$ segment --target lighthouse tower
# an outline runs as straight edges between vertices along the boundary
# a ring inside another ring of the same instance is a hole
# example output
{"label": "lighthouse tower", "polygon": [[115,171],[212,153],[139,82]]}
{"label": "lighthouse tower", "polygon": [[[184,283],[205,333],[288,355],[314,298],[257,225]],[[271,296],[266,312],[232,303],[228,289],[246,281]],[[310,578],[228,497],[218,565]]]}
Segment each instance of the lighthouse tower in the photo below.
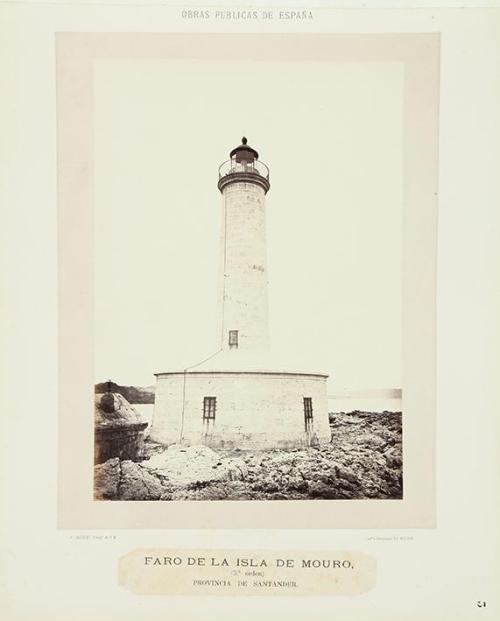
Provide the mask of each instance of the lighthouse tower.
{"label": "lighthouse tower", "polygon": [[185,369],[156,373],[157,381],[153,419],[150,438],[166,444],[203,444],[215,447],[231,447],[245,449],[301,447],[330,441],[326,380],[328,376],[323,373],[290,368],[271,348],[268,315],[268,275],[266,251],[266,196],[270,188],[269,168],[259,160],[259,155],[243,137],[240,145],[232,150],[228,160],[219,167],[218,188],[222,196],[221,233],[217,338],[212,356],[200,355],[201,361]]}
{"label": "lighthouse tower", "polygon": [[229,160],[220,166],[218,187],[222,195],[222,214],[219,320],[222,350],[236,349],[250,353],[266,352],[269,348],[268,303],[268,285],[266,251],[265,197],[270,188],[268,167],[258,161],[258,153],[247,144],[247,139],[243,136],[242,144],[231,151]]}

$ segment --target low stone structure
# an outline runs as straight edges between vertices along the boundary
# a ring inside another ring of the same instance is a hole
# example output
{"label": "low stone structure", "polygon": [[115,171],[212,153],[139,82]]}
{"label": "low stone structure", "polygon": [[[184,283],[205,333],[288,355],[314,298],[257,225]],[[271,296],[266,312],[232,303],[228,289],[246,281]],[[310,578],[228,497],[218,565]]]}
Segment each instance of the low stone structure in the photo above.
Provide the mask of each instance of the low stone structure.
{"label": "low stone structure", "polygon": [[120,393],[107,392],[103,394],[95,394],[95,443],[94,464],[102,463],[113,457],[117,457],[122,460],[131,460],[136,461],[141,459],[143,454],[144,431],[147,426],[138,413]]}
{"label": "low stone structure", "polygon": [[[289,448],[314,445],[324,442],[329,442],[331,437],[327,413],[326,375],[272,371],[219,371],[210,370],[158,374],[155,407],[151,437],[155,441],[167,444],[182,443],[189,445],[203,444],[211,447],[252,449],[257,448]],[[309,398],[310,410],[310,420],[304,420],[304,400]]]}

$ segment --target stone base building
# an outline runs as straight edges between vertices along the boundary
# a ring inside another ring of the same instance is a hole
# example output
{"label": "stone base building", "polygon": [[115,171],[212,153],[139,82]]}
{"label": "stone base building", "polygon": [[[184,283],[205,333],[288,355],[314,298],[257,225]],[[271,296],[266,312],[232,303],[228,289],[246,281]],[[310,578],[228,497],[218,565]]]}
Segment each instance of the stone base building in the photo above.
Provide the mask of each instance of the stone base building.
{"label": "stone base building", "polygon": [[[151,438],[166,443],[204,444],[213,447],[240,448],[291,448],[318,444],[330,441],[326,379],[326,374],[259,369],[236,358],[232,364],[216,364],[212,358],[210,370],[198,367],[188,371],[158,373]],[[229,357],[220,354],[221,362]]]}

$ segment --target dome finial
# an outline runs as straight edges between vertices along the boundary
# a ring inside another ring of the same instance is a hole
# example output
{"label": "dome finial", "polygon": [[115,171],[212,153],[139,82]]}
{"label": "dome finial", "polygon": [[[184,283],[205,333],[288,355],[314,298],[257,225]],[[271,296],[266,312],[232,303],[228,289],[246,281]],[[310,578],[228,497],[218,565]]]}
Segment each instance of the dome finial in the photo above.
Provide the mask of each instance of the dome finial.
{"label": "dome finial", "polygon": [[235,157],[237,162],[240,162],[244,160],[248,162],[251,162],[258,159],[258,152],[247,144],[247,139],[244,135],[241,140],[241,143],[230,152],[230,159],[234,159],[232,158]]}

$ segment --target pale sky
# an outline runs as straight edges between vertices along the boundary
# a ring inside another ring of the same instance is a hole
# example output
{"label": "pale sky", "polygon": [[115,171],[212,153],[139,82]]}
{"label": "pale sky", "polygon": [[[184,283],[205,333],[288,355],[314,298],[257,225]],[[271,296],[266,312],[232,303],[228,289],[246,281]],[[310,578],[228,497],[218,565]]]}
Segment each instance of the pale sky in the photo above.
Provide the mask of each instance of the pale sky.
{"label": "pale sky", "polygon": [[392,388],[401,387],[402,145],[403,65],[398,63],[187,61],[147,60],[98,60],[95,64],[95,381],[111,378],[123,384],[154,385],[153,373],[192,366],[217,350],[216,316],[221,197],[216,185],[218,168],[244,134],[270,169],[271,188],[266,198],[271,345],[294,365],[330,373],[328,393],[343,389]]}

